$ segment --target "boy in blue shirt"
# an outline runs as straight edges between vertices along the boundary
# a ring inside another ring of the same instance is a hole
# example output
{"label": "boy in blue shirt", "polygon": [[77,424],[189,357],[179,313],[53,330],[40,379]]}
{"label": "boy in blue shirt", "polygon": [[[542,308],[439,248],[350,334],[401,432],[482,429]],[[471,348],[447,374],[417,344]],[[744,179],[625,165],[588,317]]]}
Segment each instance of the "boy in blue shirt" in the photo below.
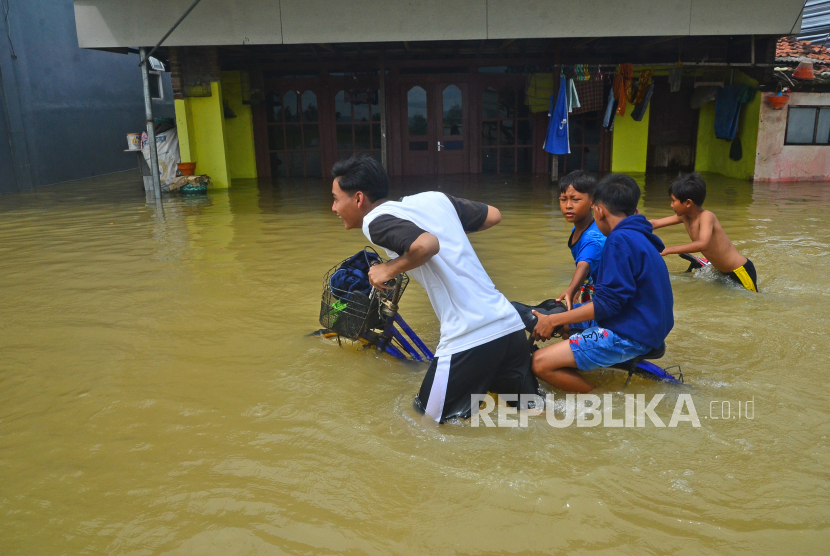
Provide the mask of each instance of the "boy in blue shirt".
{"label": "boy in blue shirt", "polygon": [[662,346],[673,325],[673,300],[668,271],[661,255],[665,245],[652,232],[652,225],[636,211],[641,191],[633,179],[623,174],[611,174],[598,183],[594,196],[594,217],[598,228],[607,238],[595,286],[593,301],[567,312],[551,315],[533,312],[539,318],[533,334],[537,340],[548,340],[557,326],[572,325],[569,341],[551,345],[538,350],[533,354],[533,372],[539,378],[563,390],[582,393],[590,392],[594,387],[575,370],[586,371],[624,362]]}
{"label": "boy in blue shirt", "polygon": [[602,253],[606,239],[595,223],[592,212],[593,197],[596,186],[596,179],[586,172],[578,170],[570,173],[560,180],[560,208],[566,220],[574,225],[568,244],[576,265],[576,269],[570,284],[556,301],[564,301],[569,310],[574,304],[590,301]]}

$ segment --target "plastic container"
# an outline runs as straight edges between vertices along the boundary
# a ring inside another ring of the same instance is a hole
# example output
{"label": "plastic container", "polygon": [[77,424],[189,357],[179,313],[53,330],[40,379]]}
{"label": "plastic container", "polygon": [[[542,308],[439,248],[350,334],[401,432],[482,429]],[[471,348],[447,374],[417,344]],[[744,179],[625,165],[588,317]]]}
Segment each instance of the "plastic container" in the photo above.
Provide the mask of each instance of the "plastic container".
{"label": "plastic container", "polygon": [[181,175],[186,176],[191,176],[195,175],[196,162],[178,162],[178,168]]}
{"label": "plastic container", "polygon": [[788,101],[790,97],[786,95],[775,95],[767,97],[768,102],[773,109],[777,110],[781,110],[785,106]]}
{"label": "plastic container", "polygon": [[127,134],[128,148],[129,150],[133,150],[137,151],[141,150],[141,133],[131,133]]}
{"label": "plastic container", "polygon": [[207,193],[207,182],[200,182],[196,184],[188,184],[180,188],[179,191],[184,195],[199,195]]}

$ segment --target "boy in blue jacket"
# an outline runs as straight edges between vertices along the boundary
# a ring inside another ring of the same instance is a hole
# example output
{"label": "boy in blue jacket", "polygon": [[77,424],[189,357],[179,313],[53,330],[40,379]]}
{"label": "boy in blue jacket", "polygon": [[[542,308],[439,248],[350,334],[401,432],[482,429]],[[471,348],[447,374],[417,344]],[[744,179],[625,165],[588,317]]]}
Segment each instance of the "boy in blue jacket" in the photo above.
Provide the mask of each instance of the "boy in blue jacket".
{"label": "boy in blue jacket", "polygon": [[568,341],[546,346],[533,354],[533,372],[539,378],[563,390],[581,393],[590,392],[594,387],[574,369],[585,371],[621,363],[660,347],[673,326],[673,298],[668,271],[661,254],[665,246],[652,232],[652,225],[636,211],[641,191],[632,177],[622,174],[611,174],[598,183],[594,196],[594,218],[599,229],[607,238],[595,286],[593,301],[567,312],[551,315],[533,312],[539,318],[533,334],[537,340],[548,340],[557,326],[570,325],[567,332],[573,332]]}

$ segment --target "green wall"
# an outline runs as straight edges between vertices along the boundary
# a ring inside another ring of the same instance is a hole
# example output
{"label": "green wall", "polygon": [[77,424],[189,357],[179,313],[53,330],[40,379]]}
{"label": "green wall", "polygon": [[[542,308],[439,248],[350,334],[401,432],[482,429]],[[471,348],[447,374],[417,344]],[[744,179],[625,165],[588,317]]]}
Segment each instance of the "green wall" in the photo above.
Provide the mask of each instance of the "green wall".
{"label": "green wall", "polygon": [[[751,180],[754,176],[761,103],[761,95],[757,90],[753,100],[742,106],[738,126],[738,136],[741,142],[743,155],[741,161],[732,161],[729,156],[732,141],[716,138],[714,130],[715,114],[715,102],[710,102],[701,108],[698,123],[698,133],[695,160],[695,170],[702,172],[712,172],[735,178]],[[734,69],[733,85],[744,85],[757,86],[758,82],[741,72]]]}
{"label": "green wall", "polygon": [[[214,188],[229,188],[232,179],[257,178],[251,107],[242,103],[241,77],[240,72],[223,72],[221,82],[211,82],[211,97],[189,97],[175,101],[176,118],[179,135],[181,159],[186,162],[196,162],[196,173],[209,175]],[[237,116],[233,118],[225,118],[224,102]]]}
{"label": "green wall", "polygon": [[648,144],[648,136],[650,105],[641,121],[637,122],[631,116],[635,106],[627,102],[625,116],[617,115],[614,122],[612,145],[612,160],[611,166],[612,172],[633,173],[645,173],[646,167]]}
{"label": "green wall", "polygon": [[220,82],[211,82],[211,89],[212,95],[208,97],[191,97],[184,100],[188,106],[187,115],[189,117],[188,124],[190,144],[190,154],[192,161],[196,162],[196,173],[209,175],[214,188],[228,188],[230,184],[230,174],[228,168],[226,139],[224,125],[225,121],[222,104],[222,90]]}
{"label": "green wall", "polygon": [[227,154],[231,179],[257,178],[252,114],[250,105],[242,104],[241,72],[235,71],[221,73],[223,100],[236,116],[235,118],[226,118],[224,123],[226,141],[228,148]]}

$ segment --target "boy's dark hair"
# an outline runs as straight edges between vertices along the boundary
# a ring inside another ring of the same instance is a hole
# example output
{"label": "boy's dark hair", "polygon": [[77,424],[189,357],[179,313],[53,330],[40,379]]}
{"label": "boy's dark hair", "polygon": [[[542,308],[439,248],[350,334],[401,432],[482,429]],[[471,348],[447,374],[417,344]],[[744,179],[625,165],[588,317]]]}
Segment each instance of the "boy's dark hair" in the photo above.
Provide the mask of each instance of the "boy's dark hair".
{"label": "boy's dark hair", "polygon": [[578,192],[583,193],[593,198],[597,183],[596,179],[587,172],[580,170],[575,170],[560,179],[559,184],[560,194],[564,194],[570,185]]}
{"label": "boy's dark hair", "polygon": [[382,165],[373,158],[366,155],[359,155],[335,163],[332,168],[332,174],[337,179],[340,189],[349,194],[353,194],[359,191],[363,192],[371,202],[386,198],[388,194],[388,176]]}
{"label": "boy's dark hair", "polygon": [[594,205],[603,205],[608,211],[617,216],[621,215],[630,216],[636,213],[638,203],[640,196],[640,190],[635,180],[627,175],[623,174],[610,174],[604,178],[598,183],[593,198]]}
{"label": "boy's dark hair", "polygon": [[682,202],[690,199],[698,207],[702,206],[706,196],[706,183],[697,171],[679,178],[672,183],[669,188],[669,193]]}

